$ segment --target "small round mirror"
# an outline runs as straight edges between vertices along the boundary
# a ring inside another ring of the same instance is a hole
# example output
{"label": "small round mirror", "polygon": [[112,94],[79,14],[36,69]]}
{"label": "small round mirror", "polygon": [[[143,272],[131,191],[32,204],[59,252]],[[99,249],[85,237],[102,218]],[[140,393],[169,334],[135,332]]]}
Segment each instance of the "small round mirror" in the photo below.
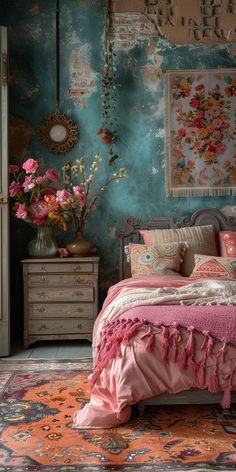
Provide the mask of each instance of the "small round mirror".
{"label": "small round mirror", "polygon": [[54,142],[58,143],[64,142],[68,134],[67,129],[64,125],[58,124],[56,124],[52,126],[49,132],[50,137]]}
{"label": "small round mirror", "polygon": [[73,120],[69,118],[64,114],[59,111],[55,112],[47,117],[41,122],[40,129],[40,134],[42,145],[48,150],[53,153],[59,154],[63,154],[71,149],[74,145],[78,138],[77,126],[74,124]]}

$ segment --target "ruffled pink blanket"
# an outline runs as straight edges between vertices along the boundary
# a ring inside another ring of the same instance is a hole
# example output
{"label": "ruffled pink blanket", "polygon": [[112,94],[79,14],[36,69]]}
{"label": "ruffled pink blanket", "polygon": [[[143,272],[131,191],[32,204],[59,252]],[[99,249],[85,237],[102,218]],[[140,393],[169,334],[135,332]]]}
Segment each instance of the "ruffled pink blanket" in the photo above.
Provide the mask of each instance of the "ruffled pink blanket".
{"label": "ruffled pink blanket", "polygon": [[[168,276],[168,281],[162,278],[129,279],[125,282],[115,285],[109,292],[94,329],[95,366],[91,378],[91,402],[75,414],[73,427],[78,428],[93,428],[110,427],[126,421],[130,418],[130,406],[145,398],[164,392],[176,392],[194,387],[208,388],[210,392],[224,390],[222,405],[227,408],[230,404],[230,393],[234,385],[234,376],[236,364],[236,281],[193,281],[185,278]],[[211,305],[206,304],[211,300]],[[183,305],[184,301],[188,306]]]}

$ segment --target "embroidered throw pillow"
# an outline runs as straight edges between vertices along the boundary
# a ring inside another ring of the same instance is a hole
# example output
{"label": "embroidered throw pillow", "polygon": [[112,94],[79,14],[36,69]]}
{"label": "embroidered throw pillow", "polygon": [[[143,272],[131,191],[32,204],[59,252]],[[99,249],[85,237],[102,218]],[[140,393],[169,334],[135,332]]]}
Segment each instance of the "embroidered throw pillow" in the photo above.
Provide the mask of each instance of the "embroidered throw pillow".
{"label": "embroidered throw pillow", "polygon": [[217,234],[219,234],[220,252],[221,256],[226,257],[236,257],[236,232],[226,231],[221,231]]}
{"label": "embroidered throw pillow", "polygon": [[171,243],[165,243],[155,246],[149,246],[140,244],[136,244],[130,243],[128,247],[131,264],[131,275],[134,276],[148,275],[157,273],[158,274],[171,274],[179,272],[180,266],[182,259],[182,255],[185,249],[185,243],[181,242],[175,242]]}
{"label": "embroidered throw pillow", "polygon": [[236,278],[236,257],[234,258],[215,257],[203,255],[195,254],[195,266],[191,275],[193,277],[219,278]]}
{"label": "embroidered throw pillow", "polygon": [[214,229],[212,225],[207,225],[205,226],[198,226],[168,229],[148,230],[143,230],[139,232],[143,236],[145,245],[157,245],[164,242],[173,242],[186,241],[188,246],[187,247],[183,259],[183,263],[181,264],[180,273],[185,276],[189,276],[194,268],[194,254],[202,254],[218,256],[216,236]]}

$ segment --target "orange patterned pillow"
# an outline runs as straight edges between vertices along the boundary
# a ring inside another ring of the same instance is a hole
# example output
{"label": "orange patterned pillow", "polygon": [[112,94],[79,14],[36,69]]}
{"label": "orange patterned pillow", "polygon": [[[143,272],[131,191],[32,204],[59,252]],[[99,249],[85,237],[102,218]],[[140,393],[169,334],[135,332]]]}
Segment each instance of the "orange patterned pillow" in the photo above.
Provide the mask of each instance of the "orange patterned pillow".
{"label": "orange patterned pillow", "polygon": [[170,243],[165,243],[155,246],[150,246],[139,244],[135,244],[131,243],[128,245],[129,255],[131,263],[131,275],[134,276],[148,275],[157,273],[158,274],[171,274],[179,272],[180,266],[182,259],[182,255],[185,249],[185,242],[172,242]]}
{"label": "orange patterned pillow", "polygon": [[236,232],[226,231],[221,231],[219,232],[220,252],[221,256],[226,257],[236,257]]}
{"label": "orange patterned pillow", "polygon": [[236,278],[236,258],[232,258],[216,257],[203,255],[195,254],[194,258],[195,260],[195,266],[191,275],[191,277],[219,278]]}

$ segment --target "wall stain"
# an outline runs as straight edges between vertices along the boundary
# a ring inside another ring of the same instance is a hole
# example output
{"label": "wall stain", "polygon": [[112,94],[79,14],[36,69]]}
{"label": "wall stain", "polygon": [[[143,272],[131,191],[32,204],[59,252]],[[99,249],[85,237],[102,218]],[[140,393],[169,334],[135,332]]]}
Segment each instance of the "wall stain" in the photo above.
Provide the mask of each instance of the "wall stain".
{"label": "wall stain", "polygon": [[35,16],[39,14],[39,6],[38,4],[34,4],[30,10],[29,9],[29,13],[31,16]]}
{"label": "wall stain", "polygon": [[11,156],[20,159],[23,157],[26,152],[31,138],[33,133],[33,129],[27,121],[23,119],[11,115],[9,121],[9,152]]}

